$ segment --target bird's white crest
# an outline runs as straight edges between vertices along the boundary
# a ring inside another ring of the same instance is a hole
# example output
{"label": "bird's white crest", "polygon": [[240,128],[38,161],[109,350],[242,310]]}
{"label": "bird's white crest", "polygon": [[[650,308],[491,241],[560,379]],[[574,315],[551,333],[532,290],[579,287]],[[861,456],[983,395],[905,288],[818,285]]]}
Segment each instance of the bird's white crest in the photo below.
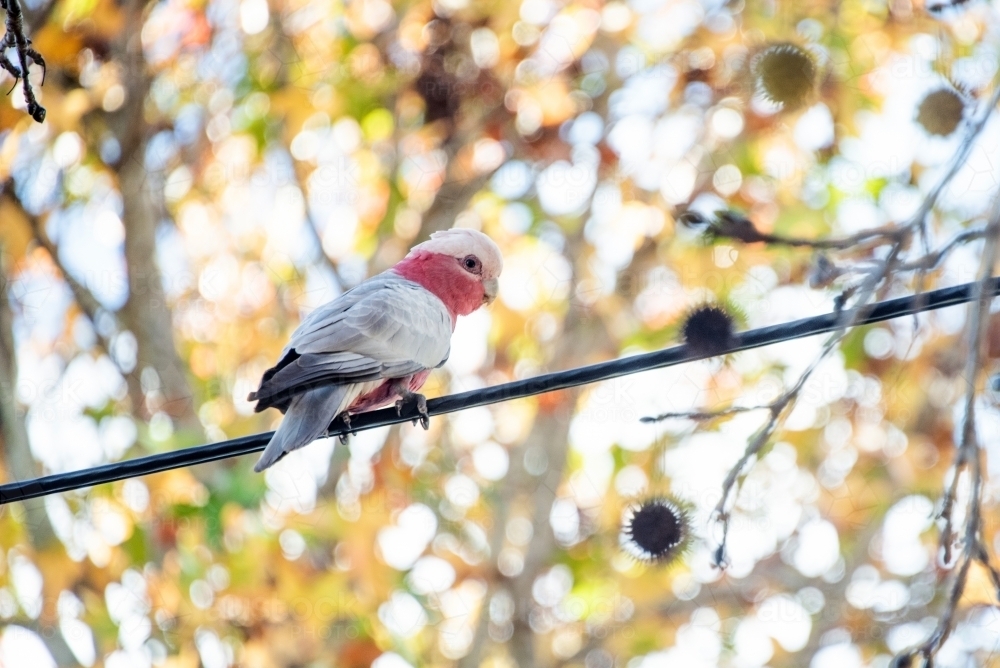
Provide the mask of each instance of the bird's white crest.
{"label": "bird's white crest", "polygon": [[446,230],[434,232],[429,239],[411,248],[410,254],[420,251],[442,254],[461,259],[471,254],[477,256],[482,263],[484,276],[495,278],[501,273],[503,262],[501,251],[494,241],[484,234],[476,230],[468,228],[454,228]]}

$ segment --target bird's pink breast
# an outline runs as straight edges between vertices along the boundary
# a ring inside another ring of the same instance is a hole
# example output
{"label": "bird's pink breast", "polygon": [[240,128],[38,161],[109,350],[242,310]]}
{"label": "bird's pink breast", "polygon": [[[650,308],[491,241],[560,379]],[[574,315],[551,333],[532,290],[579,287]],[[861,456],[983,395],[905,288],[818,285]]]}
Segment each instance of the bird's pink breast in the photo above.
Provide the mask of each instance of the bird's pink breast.
{"label": "bird's pink breast", "polygon": [[[392,387],[393,383],[396,379],[386,379],[375,389],[359,397],[347,408],[347,412],[356,413],[371,410],[385,406],[401,398]],[[411,392],[415,392],[421,388],[431,373],[429,369],[413,375],[409,378],[408,388]]]}

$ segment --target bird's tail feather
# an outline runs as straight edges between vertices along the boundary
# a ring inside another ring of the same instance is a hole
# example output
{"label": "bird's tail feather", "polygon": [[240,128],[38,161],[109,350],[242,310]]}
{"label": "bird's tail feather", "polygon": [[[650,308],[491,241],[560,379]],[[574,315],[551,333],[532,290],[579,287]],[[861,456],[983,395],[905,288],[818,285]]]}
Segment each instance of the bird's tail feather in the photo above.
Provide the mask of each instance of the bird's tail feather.
{"label": "bird's tail feather", "polygon": [[348,386],[334,385],[309,390],[293,398],[283,419],[254,468],[255,472],[260,472],[272,465],[288,452],[302,447],[322,436],[332,419],[341,411],[343,402],[348,392]]}

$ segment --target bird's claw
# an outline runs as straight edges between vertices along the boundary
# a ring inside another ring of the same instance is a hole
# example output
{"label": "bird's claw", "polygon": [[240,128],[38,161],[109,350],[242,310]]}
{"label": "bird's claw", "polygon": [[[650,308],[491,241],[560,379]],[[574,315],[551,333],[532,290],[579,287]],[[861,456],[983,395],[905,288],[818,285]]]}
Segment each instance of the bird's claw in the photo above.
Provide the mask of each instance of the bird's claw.
{"label": "bird's claw", "polygon": [[397,413],[401,416],[405,405],[411,402],[415,404],[418,415],[418,417],[413,419],[414,426],[419,422],[425,430],[429,430],[429,417],[426,397],[418,393],[410,393],[394,403]]}
{"label": "bird's claw", "polygon": [[344,412],[341,417],[347,430],[338,435],[340,443],[346,445],[348,441],[348,434],[356,436],[357,432],[351,428],[351,422],[350,413]]}

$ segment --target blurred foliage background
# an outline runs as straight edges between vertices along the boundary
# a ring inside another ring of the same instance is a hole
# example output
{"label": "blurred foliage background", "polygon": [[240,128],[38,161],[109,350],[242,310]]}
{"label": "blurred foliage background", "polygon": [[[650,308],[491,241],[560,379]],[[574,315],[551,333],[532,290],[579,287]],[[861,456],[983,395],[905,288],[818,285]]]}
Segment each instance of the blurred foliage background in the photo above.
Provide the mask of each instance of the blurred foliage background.
{"label": "blurred foliage background", "polygon": [[[831,310],[839,290],[808,279],[816,264],[810,250],[705,239],[677,219],[682,211],[742,210],[761,231],[816,239],[902,221],[916,210],[960,145],[963,109],[989,94],[997,70],[1000,14],[992,1],[929,9],[910,0],[781,1],[655,0],[401,0],[25,0],[28,31],[49,68],[30,72],[48,119],[40,125],[26,115],[19,83],[0,71],[0,87],[15,89],[0,106],[0,226],[4,296],[0,303],[0,417],[4,482],[273,429],[280,416],[244,401],[304,313],[395,262],[436,229],[469,225],[490,234],[506,254],[500,300],[459,323],[450,360],[425,387],[434,396],[670,345],[689,309],[711,298],[741,309],[740,327],[764,326]],[[815,357],[822,342],[815,338],[433,419],[429,433],[408,425],[311,445],[257,476],[248,457],[3,507],[0,517],[0,666],[192,667],[618,666],[888,666],[892,654],[928,636],[945,598],[932,514],[950,466],[960,396],[964,307],[855,330],[813,376],[784,428],[748,474],[733,516],[725,574],[711,565],[719,531],[711,516],[723,477],[762,420],[752,412],[713,422],[639,423],[641,415],[769,401]],[[621,518],[634,499],[669,493],[691,505],[695,540],[684,558],[670,567],[647,566],[622,551]],[[991,120],[930,215],[929,238],[935,245],[983,218],[997,181],[1000,123]],[[1000,625],[987,575],[976,565],[939,666],[996,665]],[[754,60],[774,45],[793,45],[813,63],[815,84],[784,106],[763,95]],[[957,247],[925,280],[928,287],[973,280],[978,259],[973,245]],[[979,415],[989,473],[1000,472],[1000,418],[988,396]],[[920,102],[943,87],[963,100],[952,119]],[[986,542],[997,537],[996,478],[986,486]]]}

